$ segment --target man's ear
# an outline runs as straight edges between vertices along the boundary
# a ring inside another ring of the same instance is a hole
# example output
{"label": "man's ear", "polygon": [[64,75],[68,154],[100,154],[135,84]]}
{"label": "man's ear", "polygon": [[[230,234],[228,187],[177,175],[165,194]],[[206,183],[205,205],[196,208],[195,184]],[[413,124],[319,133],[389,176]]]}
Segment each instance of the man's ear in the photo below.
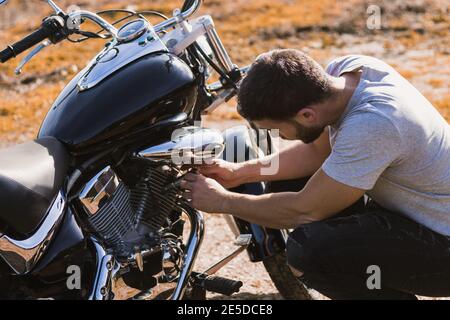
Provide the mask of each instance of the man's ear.
{"label": "man's ear", "polygon": [[300,123],[308,124],[317,122],[317,114],[315,110],[311,108],[303,108],[297,113],[296,118]]}

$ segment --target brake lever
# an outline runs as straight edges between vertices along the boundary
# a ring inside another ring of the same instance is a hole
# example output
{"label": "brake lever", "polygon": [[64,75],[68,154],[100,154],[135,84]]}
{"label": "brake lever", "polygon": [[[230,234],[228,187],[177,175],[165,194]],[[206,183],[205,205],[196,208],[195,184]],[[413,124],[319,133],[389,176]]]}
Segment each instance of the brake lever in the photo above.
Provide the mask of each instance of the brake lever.
{"label": "brake lever", "polygon": [[23,67],[36,55],[43,49],[45,48],[51,44],[51,41],[47,40],[46,40],[42,42],[37,46],[23,59],[15,70],[15,74],[19,76],[22,72]]}

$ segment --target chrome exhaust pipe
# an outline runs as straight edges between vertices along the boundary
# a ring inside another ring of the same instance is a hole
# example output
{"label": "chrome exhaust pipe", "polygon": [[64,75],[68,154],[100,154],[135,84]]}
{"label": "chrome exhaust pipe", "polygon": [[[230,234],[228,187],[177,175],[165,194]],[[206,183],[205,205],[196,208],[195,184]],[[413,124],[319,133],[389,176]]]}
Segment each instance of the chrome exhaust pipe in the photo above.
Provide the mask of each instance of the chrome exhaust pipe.
{"label": "chrome exhaust pipe", "polygon": [[[188,242],[182,269],[175,288],[171,296],[171,300],[181,300],[188,284],[197,255],[204,237],[204,220],[203,215],[198,211],[185,205],[182,208],[188,217],[191,225],[191,230]],[[114,279],[119,267],[112,255],[107,253],[106,251],[97,239],[91,237],[91,241],[95,249],[97,264],[97,268],[92,288],[89,296],[89,300],[108,300],[114,297],[112,290]]]}
{"label": "chrome exhaust pipe", "polygon": [[187,250],[185,254],[185,258],[178,282],[174,292],[172,295],[171,300],[180,300],[182,299],[191,275],[192,269],[199,250],[204,237],[204,219],[202,214],[198,211],[186,205],[182,208],[188,216],[190,221],[191,227],[191,231],[188,242],[187,246]]}

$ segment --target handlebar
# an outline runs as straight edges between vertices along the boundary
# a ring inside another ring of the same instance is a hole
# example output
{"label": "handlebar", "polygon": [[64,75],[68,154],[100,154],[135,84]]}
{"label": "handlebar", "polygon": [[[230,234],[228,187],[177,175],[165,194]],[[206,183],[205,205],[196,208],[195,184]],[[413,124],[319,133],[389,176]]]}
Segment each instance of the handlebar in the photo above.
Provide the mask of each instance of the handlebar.
{"label": "handlebar", "polygon": [[14,44],[9,46],[4,50],[0,52],[0,61],[3,63],[16,56],[37,44],[46,39],[49,35],[48,30],[42,27],[37,30]]}
{"label": "handlebar", "polygon": [[[192,0],[193,2],[192,6],[191,6],[185,10],[180,12],[175,16],[154,26],[154,30],[158,33],[166,30],[170,28],[175,26],[182,21],[187,19],[196,13],[201,6],[203,0]],[[69,14],[68,17],[69,20],[76,20],[81,18],[85,18],[90,20],[98,24],[104,30],[108,32],[113,38],[117,38],[117,29],[112,25],[98,15],[94,13],[87,11],[78,11]]]}
{"label": "handlebar", "polygon": [[64,19],[59,16],[52,16],[45,19],[42,24],[40,28],[16,43],[7,47],[6,49],[0,52],[0,62],[3,63],[10,59],[15,57],[23,52],[48,38],[52,43],[56,43],[64,39],[67,35],[66,29],[64,27]]}
{"label": "handlebar", "polygon": [[[67,15],[67,16],[62,13],[58,15],[54,15],[49,17],[44,20],[40,28],[16,43],[7,47],[7,48],[0,52],[0,62],[3,63],[15,57],[23,52],[48,38],[52,43],[56,43],[66,38],[71,32],[65,25],[67,20],[73,20],[79,18],[86,18],[96,23],[109,33],[110,33],[113,38],[117,38],[117,29],[105,20],[96,14],[88,11],[80,11]],[[192,0],[186,3],[188,6],[191,1],[192,5],[185,10],[176,12],[174,17],[158,24],[154,27],[155,31],[159,33],[177,25],[179,23],[187,19],[197,12],[203,1],[201,0]]]}
{"label": "handlebar", "polygon": [[154,26],[155,31],[158,33],[166,30],[177,25],[179,23],[184,20],[186,20],[193,15],[198,11],[202,4],[203,0],[195,0],[192,6],[184,11],[181,12],[176,16],[160,23]]}
{"label": "handlebar", "polygon": [[77,11],[69,14],[68,16],[68,20],[73,21],[81,20],[84,19],[88,19],[100,26],[101,28],[110,34],[113,38],[117,38],[117,29],[112,25],[104,19],[97,14],[87,11],[81,10],[83,11]]}

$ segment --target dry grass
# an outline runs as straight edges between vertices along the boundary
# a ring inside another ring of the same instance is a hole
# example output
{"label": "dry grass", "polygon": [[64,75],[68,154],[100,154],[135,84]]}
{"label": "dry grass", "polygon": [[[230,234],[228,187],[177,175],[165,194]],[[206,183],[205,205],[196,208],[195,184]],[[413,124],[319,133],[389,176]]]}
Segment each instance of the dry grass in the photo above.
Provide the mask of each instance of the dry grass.
{"label": "dry grass", "polygon": [[440,110],[442,115],[449,121],[450,121],[450,93],[446,93],[442,98],[434,99],[430,99],[434,102],[434,106],[439,110]]}
{"label": "dry grass", "polygon": [[446,85],[446,81],[444,79],[438,78],[440,79],[434,78],[428,80],[428,84],[434,88],[440,88],[445,86]]}
{"label": "dry grass", "polygon": [[[363,0],[352,0],[341,2],[330,0],[317,1],[313,0],[240,0],[232,1],[206,0],[201,13],[213,15],[225,44],[234,60],[241,65],[248,64],[260,53],[271,49],[291,47],[303,49],[323,64],[335,56],[353,53],[370,54],[383,59],[396,66],[400,72],[423,92],[427,92],[433,103],[449,119],[448,93],[450,76],[449,65],[449,5],[447,1],[437,0],[393,1],[378,1],[383,11],[383,29],[372,31],[366,28],[366,9],[370,2]],[[24,76],[17,78],[12,75],[19,58],[0,66],[0,140],[3,144],[21,141],[34,137],[47,110],[65,83],[101,49],[103,42],[95,40],[77,46],[67,42],[46,49],[26,67]],[[38,0],[15,0],[0,9],[0,42],[3,46],[17,40],[35,29],[42,17],[49,13],[48,8]],[[136,0],[131,2],[140,9],[156,9],[168,14],[182,1],[170,0],[159,0],[151,1]],[[81,3],[81,7],[93,10],[127,7],[130,1],[120,0],[86,0]],[[235,120],[239,118],[233,107],[221,107],[209,120]],[[73,1],[59,0],[64,8]]]}

